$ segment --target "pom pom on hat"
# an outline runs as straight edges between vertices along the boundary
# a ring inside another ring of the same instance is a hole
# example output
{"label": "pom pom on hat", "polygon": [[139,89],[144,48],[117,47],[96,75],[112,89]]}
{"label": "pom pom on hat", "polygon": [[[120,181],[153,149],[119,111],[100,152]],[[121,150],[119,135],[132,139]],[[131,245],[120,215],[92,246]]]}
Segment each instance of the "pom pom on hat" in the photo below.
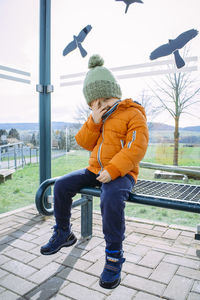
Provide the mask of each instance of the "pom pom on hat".
{"label": "pom pom on hat", "polygon": [[103,58],[99,55],[98,54],[94,54],[96,55],[91,56],[88,63],[88,68],[91,69],[96,67],[97,66],[103,66],[104,62]]}
{"label": "pom pom on hat", "polygon": [[104,62],[103,58],[100,55],[96,54],[92,56],[91,56],[89,60],[88,65],[89,70],[86,75],[83,86],[83,92],[88,105],[94,100],[101,98],[112,98],[112,97],[120,99],[122,95],[120,87],[111,71],[103,66]]}

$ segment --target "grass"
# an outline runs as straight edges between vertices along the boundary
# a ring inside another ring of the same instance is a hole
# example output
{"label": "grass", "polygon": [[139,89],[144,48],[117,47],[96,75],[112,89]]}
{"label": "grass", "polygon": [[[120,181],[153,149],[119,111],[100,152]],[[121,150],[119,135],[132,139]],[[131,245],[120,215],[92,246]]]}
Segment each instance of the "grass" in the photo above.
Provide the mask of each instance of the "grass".
{"label": "grass", "polygon": [[[24,166],[24,169],[18,170],[13,174],[13,180],[8,180],[4,183],[0,184],[0,213],[13,210],[17,208],[26,206],[34,203],[35,194],[39,186],[39,168],[38,164]],[[169,224],[178,224],[188,226],[196,226],[199,222],[199,215],[197,214],[178,211],[144,205],[133,204],[127,203],[125,212],[127,216],[129,216],[165,222]],[[88,163],[89,153],[85,151],[76,151],[65,156],[52,160],[52,177],[55,177],[63,175],[72,171],[86,167]],[[154,170],[146,169],[141,168],[139,178],[153,180]],[[94,209],[99,209],[100,198],[94,198]],[[189,184],[196,184],[200,185],[200,180],[190,180]]]}
{"label": "grass", "polygon": [[[147,162],[152,162],[160,164],[172,165],[173,163],[173,152],[174,148],[169,144],[151,144],[148,148],[145,158],[146,163]],[[179,148],[179,166],[200,166],[200,147],[186,147],[180,143]]]}

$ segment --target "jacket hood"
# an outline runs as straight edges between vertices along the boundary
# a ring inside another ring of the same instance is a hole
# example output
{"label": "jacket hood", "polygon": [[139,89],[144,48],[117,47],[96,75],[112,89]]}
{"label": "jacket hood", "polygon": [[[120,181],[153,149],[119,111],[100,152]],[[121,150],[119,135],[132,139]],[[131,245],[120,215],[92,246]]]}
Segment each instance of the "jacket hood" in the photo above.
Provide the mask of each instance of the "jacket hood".
{"label": "jacket hood", "polygon": [[144,115],[145,119],[147,119],[144,107],[136,101],[132,101],[134,100],[130,98],[123,100],[119,103],[118,107],[122,107],[126,108],[133,107],[137,109]]}

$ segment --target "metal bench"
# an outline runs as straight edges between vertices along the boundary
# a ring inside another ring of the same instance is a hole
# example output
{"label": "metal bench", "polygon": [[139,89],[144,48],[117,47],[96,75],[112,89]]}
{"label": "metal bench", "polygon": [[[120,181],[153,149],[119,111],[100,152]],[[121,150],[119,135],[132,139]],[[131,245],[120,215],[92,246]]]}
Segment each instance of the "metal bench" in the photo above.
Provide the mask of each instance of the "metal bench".
{"label": "metal bench", "polygon": [[[200,213],[200,186],[196,185],[182,184],[165,182],[146,180],[138,180],[138,181],[130,195],[127,202],[142,204],[183,211],[196,213]],[[90,238],[92,235],[92,221],[93,201],[93,197],[100,197],[100,189],[98,188],[85,187],[80,190],[81,198],[73,202],[72,207],[75,207],[81,204],[81,234],[82,238]],[[40,186],[35,197],[36,206],[40,214],[45,215],[53,215],[53,195],[47,195],[47,191],[55,182],[57,178],[46,179]],[[197,226],[197,232],[194,238],[200,240],[200,226]]]}

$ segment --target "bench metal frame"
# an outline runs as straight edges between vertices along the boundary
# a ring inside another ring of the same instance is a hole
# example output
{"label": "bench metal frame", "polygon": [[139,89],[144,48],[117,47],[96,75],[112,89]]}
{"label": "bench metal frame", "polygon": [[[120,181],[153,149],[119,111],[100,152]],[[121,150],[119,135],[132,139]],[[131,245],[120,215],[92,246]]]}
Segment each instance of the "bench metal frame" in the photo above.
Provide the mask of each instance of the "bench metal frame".
{"label": "bench metal frame", "polygon": [[[200,203],[183,201],[177,199],[173,199],[157,196],[138,194],[131,192],[127,202],[147,205],[159,207],[163,208],[179,210],[183,211],[196,213],[200,213]],[[99,188],[91,187],[85,187],[80,190],[81,198],[77,200],[72,203],[72,208],[81,205],[81,238],[86,239],[91,238],[92,234],[92,226],[93,204],[93,197],[100,197],[101,192]],[[52,186],[53,186],[57,178],[51,178],[43,182],[38,189],[35,199],[36,206],[40,214],[45,215],[53,215],[53,209],[49,202],[50,198],[52,200],[53,197],[47,195],[47,190]],[[198,230],[197,234],[195,234],[195,239],[200,239],[200,226],[197,226]]]}

